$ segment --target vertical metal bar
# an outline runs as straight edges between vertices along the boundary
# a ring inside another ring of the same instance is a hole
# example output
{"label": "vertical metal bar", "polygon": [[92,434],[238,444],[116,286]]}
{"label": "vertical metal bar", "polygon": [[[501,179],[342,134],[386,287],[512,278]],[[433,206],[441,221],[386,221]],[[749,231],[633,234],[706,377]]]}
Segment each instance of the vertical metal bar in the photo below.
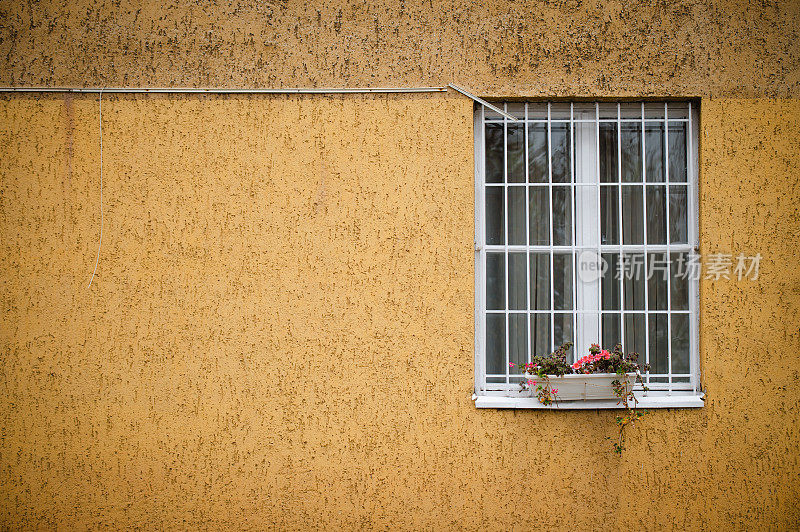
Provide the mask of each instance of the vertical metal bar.
{"label": "vertical metal bar", "polygon": [[549,254],[550,272],[549,276],[550,282],[550,317],[551,351],[555,350],[554,327],[554,321],[555,317],[554,308],[554,262],[553,258],[554,250],[554,243],[553,239],[554,235],[553,210],[553,191],[552,168],[552,155],[551,116],[551,102],[547,102],[547,142],[548,164],[548,183],[550,210],[550,239]]}
{"label": "vertical metal bar", "polygon": [[[617,152],[618,157],[617,161],[618,179],[617,190],[618,188],[618,224],[619,246],[618,263],[614,267],[619,268],[622,259],[623,245],[623,231],[622,182],[621,178],[622,174],[621,143],[622,143],[621,128],[621,104],[617,103]],[[618,269],[614,274],[619,276],[619,293],[620,301],[619,305],[620,333],[620,338],[619,343],[625,346],[625,320],[624,285],[622,272]]]}
{"label": "vertical metal bar", "polygon": [[[508,153],[507,149],[508,135],[508,118],[503,116],[504,150],[503,156],[504,160],[503,176],[504,204],[504,259],[505,263],[504,267],[505,299],[504,311],[505,315],[505,366],[504,368],[506,385],[510,383],[510,370],[509,366],[510,358],[510,319],[509,308],[510,294],[509,271],[510,267],[509,260],[509,234],[508,230],[509,208],[508,163]],[[503,103],[503,108],[507,113],[507,104]]]}
{"label": "vertical metal bar", "polygon": [[572,276],[571,282],[572,286],[572,316],[573,326],[572,330],[573,352],[573,360],[578,360],[577,327],[577,237],[577,231],[576,226],[577,222],[575,197],[577,189],[575,174],[575,161],[574,124],[574,105],[571,101],[570,106],[570,155],[569,159],[570,167],[570,197],[571,207],[572,237],[571,246]]}
{"label": "vertical metal bar", "polygon": [[[600,133],[599,110],[599,102],[595,102],[595,148],[596,156],[595,181],[597,194],[596,195],[596,211],[598,215],[597,232],[597,255],[598,261],[602,259],[601,249],[602,243],[602,216],[601,209],[600,160]],[[598,344],[602,344],[602,277],[599,282],[598,293],[599,291],[597,314],[597,329],[599,338],[595,339]]]}
{"label": "vertical metal bar", "polygon": [[532,332],[530,324],[531,320],[531,302],[530,295],[533,284],[531,279],[530,262],[531,255],[530,246],[530,207],[529,200],[530,191],[529,164],[528,113],[528,103],[526,102],[524,106],[524,114],[525,120],[523,123],[524,130],[523,135],[524,143],[525,191],[525,226],[526,230],[525,234],[526,250],[525,254],[526,268],[526,310],[527,308],[526,317],[527,343],[526,361],[531,363],[531,356]]}
{"label": "vertical metal bar", "polygon": [[668,392],[671,396],[672,388],[672,357],[671,348],[672,340],[671,321],[672,315],[671,310],[671,277],[670,230],[669,197],[670,188],[669,183],[669,136],[668,105],[666,101],[664,104],[664,162],[665,194],[664,198],[665,210],[666,259],[667,270],[666,274],[667,318],[667,328],[668,332],[667,336],[668,366],[667,370],[668,374]]}
{"label": "vertical metal bar", "polygon": [[[650,358],[649,341],[649,301],[647,271],[648,269],[648,261],[647,244],[648,246],[647,231],[648,227],[647,218],[646,191],[647,191],[646,164],[646,149],[645,144],[646,140],[645,129],[645,105],[643,101],[641,104],[641,123],[642,167],[642,182],[643,232],[643,237],[644,249],[643,254],[645,274],[644,285],[644,307],[645,329],[646,363],[649,363]],[[648,370],[647,377],[647,382],[650,383],[650,373]]]}

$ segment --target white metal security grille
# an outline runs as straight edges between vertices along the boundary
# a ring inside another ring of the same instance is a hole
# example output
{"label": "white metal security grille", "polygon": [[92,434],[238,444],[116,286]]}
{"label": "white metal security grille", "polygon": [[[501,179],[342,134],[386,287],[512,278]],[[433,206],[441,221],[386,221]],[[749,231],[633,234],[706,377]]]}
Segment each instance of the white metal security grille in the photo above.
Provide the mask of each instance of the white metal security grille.
{"label": "white metal security grille", "polygon": [[497,104],[512,119],[481,107],[476,110],[476,361],[477,391],[490,394],[517,390],[520,377],[508,364],[529,362],[532,354],[545,354],[568,340],[576,344],[569,356],[586,354],[592,342],[611,349],[619,341],[627,352],[640,352],[640,361],[652,365],[645,379],[650,390],[698,391],[697,333],[697,281],[682,275],[688,256],[697,246],[696,169],[697,119],[691,102],[583,103],[538,102]]}

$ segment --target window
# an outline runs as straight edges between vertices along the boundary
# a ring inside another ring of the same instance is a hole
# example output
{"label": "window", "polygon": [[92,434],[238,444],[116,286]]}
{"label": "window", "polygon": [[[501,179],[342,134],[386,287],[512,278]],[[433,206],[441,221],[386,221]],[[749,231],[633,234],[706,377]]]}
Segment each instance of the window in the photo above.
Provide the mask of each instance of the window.
{"label": "window", "polygon": [[516,122],[481,106],[476,111],[476,386],[477,395],[518,395],[520,375],[509,369],[509,362],[526,363],[533,354],[543,354],[570,340],[582,356],[593,342],[609,348],[620,342],[626,352],[636,351],[652,369],[643,378],[655,395],[696,395],[698,388],[697,335],[697,285],[686,269],[697,242],[696,211],[696,107],[691,102],[503,103]]}

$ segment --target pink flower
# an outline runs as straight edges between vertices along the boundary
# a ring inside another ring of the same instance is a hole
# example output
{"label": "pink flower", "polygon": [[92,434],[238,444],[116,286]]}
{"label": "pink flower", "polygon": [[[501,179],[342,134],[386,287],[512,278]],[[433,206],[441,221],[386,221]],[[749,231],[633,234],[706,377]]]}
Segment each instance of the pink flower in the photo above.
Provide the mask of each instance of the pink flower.
{"label": "pink flower", "polygon": [[514,368],[515,366],[516,365],[512,362],[510,362],[509,365],[510,368]]}
{"label": "pink flower", "polygon": [[556,394],[558,393],[558,389],[556,388],[555,387],[552,391],[552,394]]}
{"label": "pink flower", "polygon": [[528,385],[534,385],[535,383],[536,382],[531,379],[530,378],[527,382]]}
{"label": "pink flower", "polygon": [[602,350],[600,354],[602,358],[606,360],[610,359],[611,353],[606,350]]}
{"label": "pink flower", "polygon": [[581,365],[581,363],[579,362],[574,362],[571,367],[574,369],[578,369]]}

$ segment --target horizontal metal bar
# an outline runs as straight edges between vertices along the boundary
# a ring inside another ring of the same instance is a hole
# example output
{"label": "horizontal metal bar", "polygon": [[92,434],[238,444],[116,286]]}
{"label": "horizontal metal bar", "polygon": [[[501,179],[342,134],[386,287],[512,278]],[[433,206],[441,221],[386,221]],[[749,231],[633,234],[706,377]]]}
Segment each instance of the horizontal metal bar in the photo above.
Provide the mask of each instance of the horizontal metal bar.
{"label": "horizontal metal bar", "polygon": [[231,88],[183,88],[179,87],[145,88],[111,87],[107,88],[83,87],[0,87],[0,92],[42,93],[175,93],[239,94],[327,94],[350,93],[415,93],[446,92],[448,87],[376,87],[354,88],[255,88],[251,89]]}

